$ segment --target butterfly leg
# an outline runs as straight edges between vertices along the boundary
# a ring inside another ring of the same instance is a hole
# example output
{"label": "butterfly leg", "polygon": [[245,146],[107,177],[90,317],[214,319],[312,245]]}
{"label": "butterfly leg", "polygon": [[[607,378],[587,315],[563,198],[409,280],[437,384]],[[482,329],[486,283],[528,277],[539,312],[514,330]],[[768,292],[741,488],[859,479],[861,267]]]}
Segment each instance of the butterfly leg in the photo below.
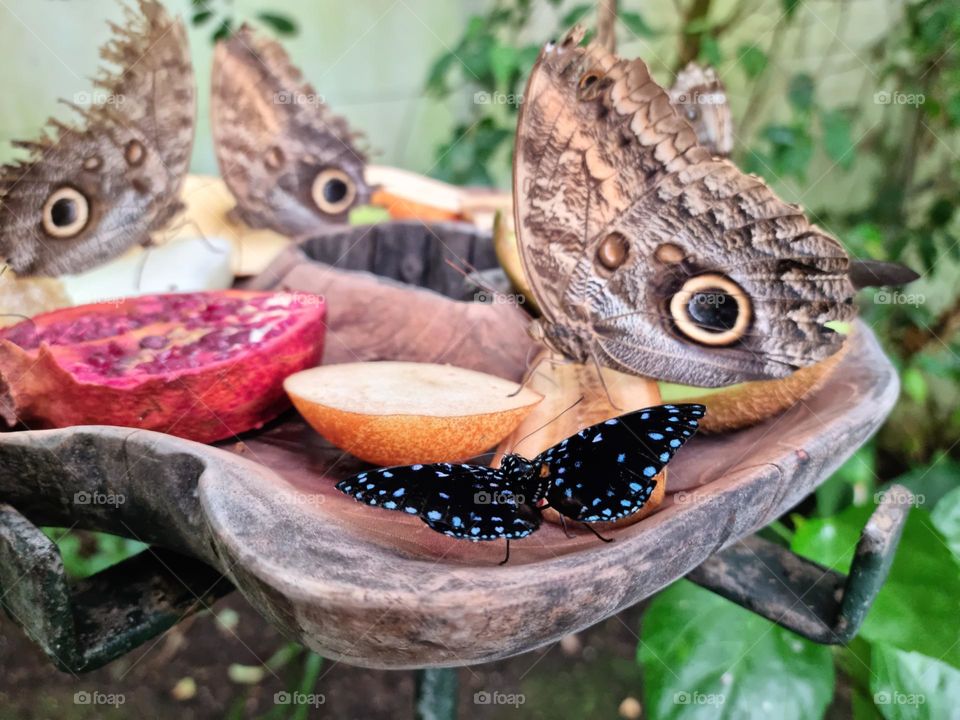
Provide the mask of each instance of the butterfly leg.
{"label": "butterfly leg", "polygon": [[504,559],[498,564],[502,566],[507,563],[509,559],[510,555],[510,539],[506,537],[506,553]]}
{"label": "butterfly leg", "polygon": [[591,356],[595,365],[598,377],[610,403],[611,407],[618,411],[623,411],[624,409],[619,407],[614,401],[611,396],[602,372],[602,367],[596,354],[595,349],[591,349]]}
{"label": "butterfly leg", "polygon": [[575,538],[575,534],[571,533],[568,528],[567,524],[566,519],[563,515],[559,515],[560,523],[565,536],[569,539]]}
{"label": "butterfly leg", "polygon": [[612,538],[606,538],[602,536],[599,532],[588,523],[582,523],[585,527],[599,539],[605,543],[609,543],[615,540]]}
{"label": "butterfly leg", "polygon": [[[513,397],[519,394],[522,390],[532,378],[535,373],[543,363],[548,362],[552,365],[561,365],[570,364],[569,360],[556,360],[552,353],[544,354],[540,356],[531,368],[527,370],[517,390],[507,396]],[[528,354],[526,364],[529,364],[529,352]]]}

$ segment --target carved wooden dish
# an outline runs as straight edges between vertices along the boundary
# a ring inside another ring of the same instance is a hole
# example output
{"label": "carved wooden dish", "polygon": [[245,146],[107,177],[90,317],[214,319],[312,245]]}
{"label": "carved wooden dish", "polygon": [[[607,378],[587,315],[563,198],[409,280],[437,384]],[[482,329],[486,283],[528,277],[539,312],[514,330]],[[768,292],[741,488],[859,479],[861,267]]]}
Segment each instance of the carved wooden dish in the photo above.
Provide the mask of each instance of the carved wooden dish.
{"label": "carved wooden dish", "polygon": [[[533,536],[511,544],[511,561],[502,567],[503,542],[469,543],[436,534],[415,517],[364,507],[334,490],[334,481],[359,470],[360,463],[328,445],[292,413],[240,442],[211,447],[156,433],[98,426],[35,432],[0,433],[0,497],[37,523],[87,526],[134,537],[197,557],[222,570],[265,617],[290,636],[325,656],[368,667],[403,668],[481,663],[527,651],[593,624],[642,599],[692,570],[715,552],[769,523],[804,498],[877,429],[897,397],[897,377],[868,328],[856,324],[849,351],[817,392],[788,411],[753,428],[728,435],[694,438],[672,463],[667,497],[660,511],[634,525],[608,532],[615,541],[606,545],[585,532],[571,539],[549,522]],[[71,499],[80,491],[124,494],[124,504],[79,507]],[[488,361],[506,376],[519,376],[525,366],[522,353]]]}

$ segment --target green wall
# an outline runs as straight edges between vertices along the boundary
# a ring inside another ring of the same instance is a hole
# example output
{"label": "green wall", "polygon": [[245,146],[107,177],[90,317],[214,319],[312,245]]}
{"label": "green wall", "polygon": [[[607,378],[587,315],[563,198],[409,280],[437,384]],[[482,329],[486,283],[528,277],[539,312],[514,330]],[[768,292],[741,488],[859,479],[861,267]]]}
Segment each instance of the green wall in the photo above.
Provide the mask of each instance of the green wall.
{"label": "green wall", "polygon": [[[232,7],[238,19],[253,19],[259,11],[267,9],[296,18],[302,31],[295,37],[282,41],[292,57],[333,108],[369,137],[377,161],[426,172],[430,169],[435,146],[447,133],[452,122],[452,108],[423,96],[423,84],[431,60],[447,46],[453,46],[474,3],[413,0],[234,0]],[[69,119],[73,112],[57,102],[57,98],[72,99],[76,93],[88,91],[99,61],[97,48],[110,37],[106,21],[122,18],[121,6],[114,0],[3,0],[0,4],[0,161],[20,154],[9,146],[9,140],[34,138],[48,115]],[[207,117],[212,51],[210,28],[190,29],[191,50],[200,93],[200,104],[193,166],[194,172],[216,173]],[[163,0],[170,10],[188,17],[190,0]]]}

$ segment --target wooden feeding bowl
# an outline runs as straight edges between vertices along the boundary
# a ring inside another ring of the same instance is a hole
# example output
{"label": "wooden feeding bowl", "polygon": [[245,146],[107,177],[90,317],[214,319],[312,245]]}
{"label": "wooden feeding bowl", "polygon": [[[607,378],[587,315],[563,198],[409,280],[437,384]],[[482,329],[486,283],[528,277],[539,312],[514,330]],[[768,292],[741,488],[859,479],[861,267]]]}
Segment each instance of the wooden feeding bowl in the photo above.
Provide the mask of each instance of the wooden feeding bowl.
{"label": "wooden feeding bowl", "polygon": [[[847,353],[815,394],[775,418],[734,434],[695,437],[671,464],[667,496],[661,510],[633,525],[608,531],[614,542],[605,544],[585,532],[571,538],[549,523],[531,537],[512,543],[510,562],[502,567],[503,542],[469,543],[436,534],[416,518],[364,507],[333,489],[335,481],[361,469],[359,462],[327,444],[293,413],[237,442],[211,447],[151,432],[101,426],[0,434],[0,497],[33,523],[85,527],[133,537],[195,558],[223,573],[273,625],[324,656],[367,667],[410,668],[481,663],[527,651],[598,622],[694,570],[714,554],[772,521],[802,500],[877,429],[897,398],[897,377],[868,328],[857,323]],[[392,276],[437,273],[431,284],[455,295],[461,286],[442,268],[442,247],[456,247],[477,266],[493,262],[469,231],[455,227],[431,231],[413,223],[387,240],[382,229],[371,246],[356,250],[357,229],[305,245],[360,270],[384,264]],[[352,280],[331,270],[306,267],[291,256],[280,261],[259,284],[322,292],[333,283],[346,294]],[[484,360],[479,344],[462,350],[478,369],[496,369],[504,376],[519,378],[525,368],[524,352],[499,353],[491,344]],[[126,497],[120,505],[78,505],[72,501],[81,492],[114,493]],[[403,359],[434,359],[433,335],[406,349]],[[386,280],[355,276],[369,298],[369,282],[412,293]],[[333,333],[346,333],[346,326],[337,326],[336,296],[328,292]],[[369,341],[357,350],[364,357],[377,357],[384,345]],[[318,272],[328,287],[290,287],[299,281],[315,283]],[[416,335],[418,319],[394,333]],[[442,313],[446,298],[427,295]]]}

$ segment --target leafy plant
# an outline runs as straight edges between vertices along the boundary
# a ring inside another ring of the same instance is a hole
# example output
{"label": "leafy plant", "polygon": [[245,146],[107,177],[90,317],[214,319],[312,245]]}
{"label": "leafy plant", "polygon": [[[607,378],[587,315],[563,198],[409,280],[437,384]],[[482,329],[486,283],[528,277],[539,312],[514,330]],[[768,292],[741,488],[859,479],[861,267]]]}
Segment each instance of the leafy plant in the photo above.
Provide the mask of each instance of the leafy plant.
{"label": "leafy plant", "polygon": [[[830,703],[857,718],[940,718],[955,713],[960,685],[960,287],[960,220],[956,211],[960,188],[960,0],[924,0],[882,5],[891,15],[887,31],[862,43],[851,30],[854,3],[832,3],[827,23],[818,7],[801,0],[737,0],[723,5],[706,0],[679,0],[669,21],[646,22],[638,0],[620,0],[619,34],[657,40],[656,64],[679,68],[692,59],[715,64],[735,99],[738,165],[764,177],[789,200],[804,200],[820,186],[823,199],[807,209],[813,219],[839,237],[853,256],[908,263],[924,276],[903,290],[865,291],[860,300],[862,320],[879,336],[899,370],[904,395],[879,436],[862,448],[795,513],[773,524],[765,533],[820,563],[846,571],[858,535],[881,490],[894,481],[907,486],[918,498],[889,578],[854,643],[833,651],[813,645],[682,580],[659,595],[645,614],[637,658],[644,675],[645,717],[822,717]],[[427,81],[428,92],[440,97],[502,92],[511,102],[470,104],[452,137],[438,149],[438,175],[453,182],[505,182],[519,96],[540,44],[548,39],[541,14],[534,24],[529,0],[498,0],[487,14],[475,16],[454,48],[437,59]],[[557,20],[554,35],[578,20],[593,25],[595,5],[550,2]],[[789,52],[825,36],[831,39],[823,59],[794,61]],[[837,92],[836,75],[861,69],[862,85]],[[766,34],[741,31],[742,22],[761,15],[773,21]]]}
{"label": "leafy plant", "polygon": [[[228,0],[191,0],[192,7],[191,24],[195,27],[209,26],[213,28],[210,38],[212,43],[229,37],[240,24]],[[294,19],[285,14],[274,11],[260,11],[255,16],[256,20],[280,36],[292,36],[298,33],[298,25]]]}

